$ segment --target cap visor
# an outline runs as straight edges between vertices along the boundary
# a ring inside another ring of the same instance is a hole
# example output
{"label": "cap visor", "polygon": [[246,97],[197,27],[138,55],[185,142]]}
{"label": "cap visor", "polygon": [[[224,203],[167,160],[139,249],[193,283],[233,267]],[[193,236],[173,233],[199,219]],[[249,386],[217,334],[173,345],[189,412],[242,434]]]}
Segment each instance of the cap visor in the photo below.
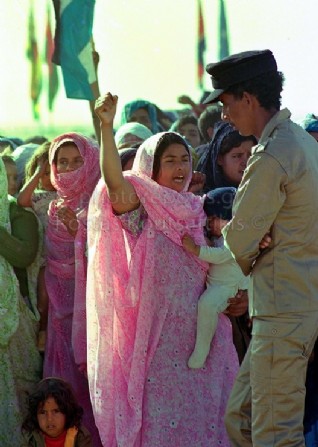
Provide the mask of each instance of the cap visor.
{"label": "cap visor", "polygon": [[223,93],[224,93],[224,90],[222,89],[217,89],[210,93],[210,94],[203,102],[203,104],[207,104],[212,103],[218,101],[219,96]]}

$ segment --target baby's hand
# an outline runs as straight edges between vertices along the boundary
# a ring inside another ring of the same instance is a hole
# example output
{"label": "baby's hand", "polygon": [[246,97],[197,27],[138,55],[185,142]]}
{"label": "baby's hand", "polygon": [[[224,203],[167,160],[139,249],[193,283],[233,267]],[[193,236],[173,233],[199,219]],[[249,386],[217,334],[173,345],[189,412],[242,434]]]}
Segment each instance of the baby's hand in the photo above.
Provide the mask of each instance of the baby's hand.
{"label": "baby's hand", "polygon": [[199,256],[200,248],[201,247],[197,246],[191,236],[190,236],[186,234],[182,238],[182,244],[184,249],[189,253],[191,253],[197,256]]}

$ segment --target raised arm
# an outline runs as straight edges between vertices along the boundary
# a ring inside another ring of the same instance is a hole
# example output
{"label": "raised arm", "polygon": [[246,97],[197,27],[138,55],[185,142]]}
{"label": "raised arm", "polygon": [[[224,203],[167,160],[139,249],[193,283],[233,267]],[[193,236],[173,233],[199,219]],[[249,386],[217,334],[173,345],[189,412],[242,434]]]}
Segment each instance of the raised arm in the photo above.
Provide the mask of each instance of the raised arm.
{"label": "raised arm", "polygon": [[32,207],[32,195],[38,184],[41,178],[45,173],[48,163],[47,159],[46,161],[40,161],[33,175],[29,180],[23,187],[19,193],[17,198],[17,202],[19,206],[26,207]]}
{"label": "raised arm", "polygon": [[121,214],[132,210],[138,208],[140,202],[133,186],[123,175],[119,154],[115,143],[113,131],[113,123],[117,107],[118,97],[109,93],[97,99],[95,106],[95,111],[100,120],[101,134],[101,142],[100,163],[102,176],[105,182],[113,209],[116,213]]}

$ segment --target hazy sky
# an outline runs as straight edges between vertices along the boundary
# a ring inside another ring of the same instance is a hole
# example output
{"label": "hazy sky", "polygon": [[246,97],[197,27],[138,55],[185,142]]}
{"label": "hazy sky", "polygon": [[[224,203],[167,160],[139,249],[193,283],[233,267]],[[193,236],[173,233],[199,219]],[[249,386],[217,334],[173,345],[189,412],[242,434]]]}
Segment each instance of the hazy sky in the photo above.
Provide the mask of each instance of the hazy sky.
{"label": "hazy sky", "polygon": [[[100,55],[99,80],[101,92],[111,91],[119,95],[119,110],[125,102],[138,97],[155,102],[162,108],[178,108],[177,97],[181,94],[187,94],[197,101],[200,97],[196,77],[197,0],[96,0],[94,30],[96,48]],[[270,48],[274,52],[280,70],[284,72],[286,79],[282,106],[289,106],[295,120],[300,120],[306,112],[318,112],[318,91],[316,87],[318,76],[317,48],[318,36],[317,16],[318,10],[318,0],[235,0],[225,0],[230,40],[230,49],[232,53],[245,50]],[[47,113],[47,92],[42,92],[40,124],[33,121],[29,97],[30,67],[25,55],[27,32],[29,0],[0,0],[0,30],[2,70],[0,87],[1,113],[0,134],[15,135],[23,125],[26,134],[45,133],[49,127],[65,126],[65,130],[78,130],[83,126],[91,126],[91,119],[87,101],[66,99],[60,74],[60,89],[53,114]],[[207,42],[205,63],[218,60],[217,33],[219,0],[202,0]],[[38,39],[41,53],[45,48],[46,5],[51,4],[49,0],[34,0],[36,14]],[[206,74],[205,88],[210,90],[210,80]]]}

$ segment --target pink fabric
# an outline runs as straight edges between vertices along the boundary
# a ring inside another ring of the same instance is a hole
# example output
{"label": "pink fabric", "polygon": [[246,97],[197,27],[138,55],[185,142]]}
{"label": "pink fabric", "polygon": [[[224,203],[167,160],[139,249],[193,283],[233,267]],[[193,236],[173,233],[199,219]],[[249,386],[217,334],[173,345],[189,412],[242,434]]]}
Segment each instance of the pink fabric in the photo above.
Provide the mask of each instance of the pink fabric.
{"label": "pink fabric", "polygon": [[126,177],[133,185],[148,215],[141,233],[135,240],[123,229],[120,218],[114,215],[102,179],[98,184],[90,202],[88,220],[88,236],[89,258],[87,290],[88,348],[88,372],[91,396],[95,418],[104,447],[229,446],[223,420],[226,402],[238,367],[237,357],[232,341],[231,325],[227,317],[221,315],[211,351],[205,368],[196,371],[188,369],[187,362],[195,343],[197,301],[204,288],[207,265],[185,252],[181,244],[181,236],[186,232],[192,235],[198,243],[204,243],[202,227],[205,216],[202,209],[201,199],[190,193],[179,193],[159,185],[151,179],[153,155],[162,134],[157,134],[146,141],[138,150],[133,169]]}
{"label": "pink fabric", "polygon": [[[57,191],[57,199],[51,202],[49,210],[49,219],[46,234],[46,249],[47,255],[46,282],[49,298],[48,334],[45,354],[44,369],[44,377],[53,376],[61,377],[70,383],[80,404],[84,409],[84,417],[83,421],[95,439],[96,446],[101,445],[93,417],[88,388],[87,379],[79,372],[77,364],[86,362],[86,319],[85,300],[86,278],[86,216],[89,199],[100,176],[98,147],[95,142],[79,134],[69,133],[56,138],[52,143],[49,154],[49,158],[51,165],[51,181]],[[71,142],[75,143],[84,160],[83,166],[75,171],[57,174],[54,157],[58,149],[64,142]],[[57,210],[60,205],[68,206],[76,212],[79,223],[79,227],[75,239],[69,234],[65,226],[57,217]]]}

